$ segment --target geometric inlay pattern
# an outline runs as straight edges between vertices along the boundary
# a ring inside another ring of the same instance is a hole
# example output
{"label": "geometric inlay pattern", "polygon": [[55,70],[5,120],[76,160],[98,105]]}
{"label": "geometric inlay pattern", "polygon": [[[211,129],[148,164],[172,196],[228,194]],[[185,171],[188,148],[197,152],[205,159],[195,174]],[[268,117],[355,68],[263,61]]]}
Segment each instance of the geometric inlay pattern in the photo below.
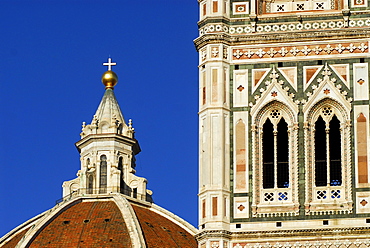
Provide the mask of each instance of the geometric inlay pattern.
{"label": "geometric inlay pattern", "polygon": [[[199,30],[200,36],[211,33],[227,33],[233,35],[238,35],[256,32],[258,33],[281,32],[293,31],[300,30],[310,30],[327,29],[325,30],[338,29],[343,28],[345,24],[342,20],[330,20],[326,21],[322,20],[320,22],[316,21],[303,23],[299,23],[267,24],[258,24],[255,29],[252,25],[236,25],[229,28],[229,25],[218,23],[220,24],[209,24],[203,27]],[[348,23],[348,27],[363,27],[370,26],[370,18],[364,19],[357,18],[355,19],[350,19]],[[276,8],[281,10],[277,12],[281,12],[286,6],[280,5]],[[317,7],[319,8],[323,6],[318,6],[323,3],[318,3]],[[297,5],[297,8],[304,8],[302,7]]]}
{"label": "geometric inlay pattern", "polygon": [[355,240],[331,240],[309,241],[283,242],[285,243],[274,242],[268,243],[270,242],[256,243],[249,243],[243,242],[233,243],[232,247],[235,248],[290,248],[294,247],[311,248],[331,248],[335,247],[346,248],[363,248],[370,247],[370,240],[357,239]]}
{"label": "geometric inlay pattern", "polygon": [[265,193],[264,196],[264,200],[267,201],[274,201],[274,196],[273,198],[274,194],[275,193]]}
{"label": "geometric inlay pattern", "polygon": [[333,198],[331,199],[340,198],[340,194],[342,192],[339,190],[332,190],[331,193],[331,198]]}
{"label": "geometric inlay pattern", "polygon": [[326,191],[324,190],[321,191],[320,189],[318,192],[317,190],[317,199],[326,199]]}
{"label": "geometric inlay pattern", "polygon": [[232,50],[233,59],[236,60],[259,59],[265,58],[280,57],[286,57],[309,56],[334,55],[338,54],[359,53],[367,53],[369,50],[368,43],[342,43],[326,44],[316,45],[294,46],[273,47],[257,48],[236,48]]}
{"label": "geometric inlay pattern", "polygon": [[288,199],[288,192],[279,192],[278,195],[279,196],[278,200],[281,201],[287,201]]}

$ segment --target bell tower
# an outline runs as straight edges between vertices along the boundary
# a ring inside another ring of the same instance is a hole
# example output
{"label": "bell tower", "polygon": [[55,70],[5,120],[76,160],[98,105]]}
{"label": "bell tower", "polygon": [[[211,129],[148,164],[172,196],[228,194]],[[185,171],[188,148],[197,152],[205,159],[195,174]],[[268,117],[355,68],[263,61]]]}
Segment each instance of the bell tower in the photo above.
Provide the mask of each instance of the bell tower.
{"label": "bell tower", "polygon": [[81,167],[77,174],[78,178],[63,183],[63,197],[68,196],[70,194],[94,195],[114,193],[121,193],[137,199],[146,201],[150,199],[151,192],[146,189],[147,179],[135,176],[135,157],[141,150],[138,142],[134,136],[134,130],[131,119],[126,123],[114,93],[114,88],[118,81],[117,75],[112,70],[112,66],[117,65],[109,58],[107,63],[102,63],[109,68],[102,76],[102,82],[105,86],[105,92],[103,97],[90,124],[83,123],[82,127],[81,138],[75,145],[80,153]]}
{"label": "bell tower", "polygon": [[273,0],[199,0],[199,36],[194,42],[199,55],[199,222],[200,232],[197,236],[200,248],[221,247],[283,247],[301,246],[326,248],[340,245],[369,247],[370,221],[369,111],[370,11],[369,2],[362,0]]}

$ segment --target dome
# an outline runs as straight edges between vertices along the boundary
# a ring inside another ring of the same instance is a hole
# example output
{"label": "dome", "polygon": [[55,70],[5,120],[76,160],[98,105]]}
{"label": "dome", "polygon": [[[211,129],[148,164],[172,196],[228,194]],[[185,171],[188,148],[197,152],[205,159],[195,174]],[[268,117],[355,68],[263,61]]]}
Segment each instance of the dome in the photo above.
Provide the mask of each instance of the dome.
{"label": "dome", "polygon": [[151,190],[147,189],[148,182],[146,178],[135,175],[136,169],[135,157],[140,151],[140,146],[134,136],[134,131],[131,120],[127,125],[124,120],[121,110],[113,92],[113,88],[117,82],[117,75],[109,69],[114,63],[108,58],[108,71],[103,74],[102,80],[106,87],[105,93],[93,118],[91,124],[83,123],[81,138],[76,144],[80,157],[81,166],[76,178],[63,182],[63,198],[54,207],[23,223],[5,235],[0,240],[0,248],[28,247],[33,248],[59,248],[82,247],[91,248],[95,247],[154,248],[197,248],[197,242],[195,236],[198,230],[177,216],[153,203]]}
{"label": "dome", "polygon": [[197,248],[197,243],[194,237],[196,233],[196,229],[192,226],[180,218],[155,204],[139,201],[117,193],[118,194],[100,195],[95,197],[77,197],[73,199],[64,201],[58,204],[53,208],[22,224],[4,236],[0,241],[0,247],[5,248],[16,247],[28,247],[32,248],[41,247],[150,247],[172,248],[176,247],[191,248]]}

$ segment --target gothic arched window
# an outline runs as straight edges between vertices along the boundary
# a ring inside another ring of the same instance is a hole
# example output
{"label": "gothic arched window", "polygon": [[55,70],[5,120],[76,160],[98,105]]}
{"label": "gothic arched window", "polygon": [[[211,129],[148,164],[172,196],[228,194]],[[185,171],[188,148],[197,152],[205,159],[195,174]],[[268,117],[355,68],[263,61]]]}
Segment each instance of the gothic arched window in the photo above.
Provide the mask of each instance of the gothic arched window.
{"label": "gothic arched window", "polygon": [[351,157],[350,140],[351,129],[349,111],[344,105],[340,104],[336,101],[327,98],[320,101],[307,111],[305,127],[305,150],[306,172],[305,176],[306,184],[306,214],[320,214],[324,212],[330,211],[334,213],[346,213],[352,209],[352,202],[351,191],[347,189],[351,187]]}
{"label": "gothic arched window", "polygon": [[102,155],[100,158],[100,184],[99,182],[100,186],[100,193],[106,193],[107,191],[107,159],[106,155]]}
{"label": "gothic arched window", "polygon": [[282,117],[275,127],[270,120],[271,119],[267,119],[263,126],[263,169],[263,188],[289,188],[289,154],[288,129],[287,124]]}
{"label": "gothic arched window", "polygon": [[315,184],[317,187],[330,185],[331,186],[339,186],[342,184],[341,171],[341,144],[340,123],[337,117],[334,115],[328,124],[326,123],[321,116],[318,119],[315,124]]}
{"label": "gothic arched window", "polygon": [[297,153],[298,127],[296,117],[291,108],[277,100],[269,103],[258,111],[253,118],[252,140],[253,146],[252,152],[253,160],[253,196],[252,210],[254,216],[272,216],[282,213],[286,213],[297,214],[299,209],[297,167]]}

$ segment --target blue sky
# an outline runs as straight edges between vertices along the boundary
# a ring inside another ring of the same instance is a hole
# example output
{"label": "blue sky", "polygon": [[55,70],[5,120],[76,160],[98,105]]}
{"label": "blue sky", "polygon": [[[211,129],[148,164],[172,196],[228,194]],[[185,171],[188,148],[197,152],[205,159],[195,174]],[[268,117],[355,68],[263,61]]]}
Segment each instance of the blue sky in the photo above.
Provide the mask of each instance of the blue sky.
{"label": "blue sky", "polygon": [[64,0],[1,0],[0,5],[0,76],[1,80],[0,101],[0,198],[0,236],[32,217],[54,206],[57,199],[61,198],[63,181],[75,178],[80,165],[78,152],[73,143],[78,142],[82,121],[90,122],[105,91],[99,77],[107,70],[102,64],[110,55],[117,64],[113,69],[120,78],[115,93],[126,120],[132,119],[142,151],[137,157],[137,175],[148,178],[148,188],[153,190],[155,203],[173,212],[193,224],[197,226],[198,124],[198,96],[197,53],[192,42],[197,36],[198,5],[196,0],[145,0],[139,1],[117,0],[106,1]]}

